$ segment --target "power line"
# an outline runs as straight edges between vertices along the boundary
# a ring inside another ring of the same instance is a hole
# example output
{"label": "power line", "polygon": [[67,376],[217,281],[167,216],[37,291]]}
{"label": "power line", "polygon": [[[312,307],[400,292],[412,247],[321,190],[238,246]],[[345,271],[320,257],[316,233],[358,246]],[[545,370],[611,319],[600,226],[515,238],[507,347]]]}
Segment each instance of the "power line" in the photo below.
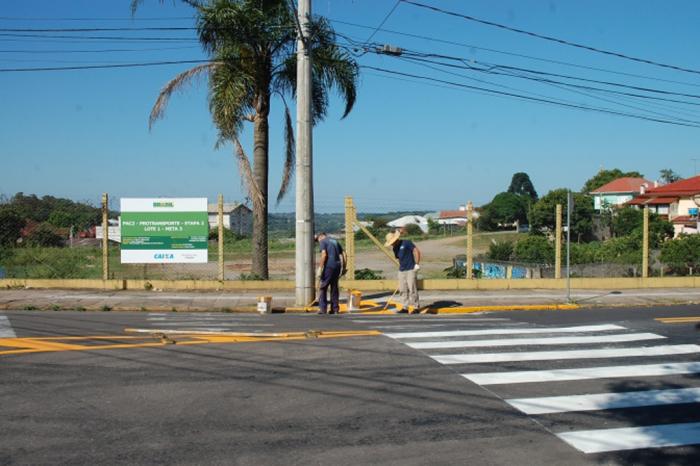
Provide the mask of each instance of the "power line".
{"label": "power line", "polygon": [[78,53],[115,53],[138,52],[158,51],[175,50],[181,50],[199,48],[199,46],[184,46],[182,47],[171,47],[151,48],[129,49],[115,49],[69,50],[55,49],[33,50],[0,50],[0,53],[15,53],[38,54],[55,54]]}
{"label": "power line", "polygon": [[173,61],[145,62],[143,63],[127,63],[117,64],[95,65],[74,66],[58,67],[48,67],[26,68],[0,68],[0,73],[17,72],[32,72],[55,71],[83,70],[96,69],[127,68],[156,66],[186,64],[213,63],[215,62],[208,60],[175,60]]}
{"label": "power line", "polygon": [[367,44],[381,28],[386,22],[389,18],[394,12],[397,8],[401,2],[401,0],[397,0],[394,5],[381,22],[373,31],[369,37],[363,43]]}
{"label": "power line", "polygon": [[41,29],[37,28],[0,28],[0,32],[30,32],[41,33],[64,32],[104,32],[127,31],[190,31],[198,29],[194,27],[173,27],[169,26],[167,27],[123,27],[101,28],[94,27],[90,28],[45,28]]}
{"label": "power line", "polygon": [[461,18],[467,20],[502,29],[561,44],[628,60],[673,70],[696,74],[700,74],[700,70],[692,69],[628,55],[618,52],[606,50],[558,38],[516,28],[466,15],[433,6],[420,3],[409,0],[401,0],[402,2],[447,15]]}
{"label": "power line", "polygon": [[559,102],[554,100],[535,97],[531,97],[509,92],[501,91],[444,80],[432,77],[401,72],[400,71],[366,65],[362,65],[359,67],[397,75],[446,84],[463,88],[476,90],[496,95],[506,96],[524,100],[561,106],[571,108],[633,118],[660,123],[689,127],[700,128],[700,125],[686,123],[622,112],[605,108],[595,107]]}
{"label": "power line", "polygon": [[[533,74],[556,77],[612,86],[622,88],[667,95],[673,95],[694,98],[700,98],[700,95],[672,91],[661,89],[638,86],[610,81],[606,81],[548,72],[526,68],[477,61],[463,57],[459,57],[440,54],[418,52],[416,51],[407,51],[421,57],[430,57],[441,58],[460,62],[472,69],[476,69],[468,63],[480,64],[487,67],[482,71],[491,72],[497,69],[511,70],[520,71]],[[408,49],[401,49],[405,52]]]}
{"label": "power line", "polygon": [[[539,75],[560,76],[564,78],[589,82],[597,83],[625,88],[638,89],[648,92],[669,95],[677,95],[691,98],[700,99],[700,95],[694,94],[678,93],[670,91],[648,88],[644,88],[609,82],[593,80],[571,76],[555,74],[540,71],[502,65],[491,65],[486,68],[476,67],[463,62],[465,61],[457,57],[450,57],[442,55],[441,58],[459,61],[464,65],[458,65],[425,59],[423,56],[438,56],[434,54],[416,54],[420,57],[404,56],[403,58],[419,61],[424,61],[442,66],[462,69],[490,74],[519,78],[549,84],[564,85],[570,87],[593,91],[603,92],[647,99],[658,100],[689,105],[700,105],[700,102],[691,102],[628,92],[585,85],[576,84],[515,73],[510,70],[518,70]],[[510,72],[498,72],[497,69],[505,69]]]}
{"label": "power line", "polygon": [[[552,97],[500,84],[465,76],[461,74],[451,72],[419,62],[420,65],[434,70],[462,78],[472,80],[480,83],[503,88],[532,95],[549,100],[555,100],[560,103],[578,105],[572,102],[561,99],[555,99]],[[586,93],[581,91],[570,89],[563,89],[565,90],[589,97],[601,100],[621,106],[672,119],[672,120],[685,122],[700,126],[700,121],[690,120],[673,115],[666,114],[643,108],[627,104],[621,103],[617,101]],[[563,86],[555,84],[549,84],[562,90]]]}
{"label": "power line", "polygon": [[[380,31],[391,34],[408,37],[470,49],[478,50],[532,60],[575,68],[601,72],[611,74],[636,78],[682,85],[694,87],[700,87],[700,84],[680,81],[625,72],[618,71],[568,62],[501,50],[473,45],[468,43],[454,41],[423,35],[399,31],[379,28]],[[334,23],[341,24],[364,29],[374,29],[374,27],[335,19],[330,19]]]}
{"label": "power line", "polygon": [[68,36],[60,35],[38,34],[12,33],[0,33],[0,36],[5,37],[36,38],[84,40],[98,40],[121,41],[183,41],[187,42],[198,41],[198,38],[183,38],[161,37],[137,37],[115,36]]}
{"label": "power line", "polygon": [[56,18],[46,17],[14,17],[0,16],[0,20],[13,21],[24,21],[28,22],[35,21],[77,21],[75,22],[84,21],[158,21],[181,20],[192,20],[193,16],[171,17],[125,17],[121,18],[115,17],[60,17]]}

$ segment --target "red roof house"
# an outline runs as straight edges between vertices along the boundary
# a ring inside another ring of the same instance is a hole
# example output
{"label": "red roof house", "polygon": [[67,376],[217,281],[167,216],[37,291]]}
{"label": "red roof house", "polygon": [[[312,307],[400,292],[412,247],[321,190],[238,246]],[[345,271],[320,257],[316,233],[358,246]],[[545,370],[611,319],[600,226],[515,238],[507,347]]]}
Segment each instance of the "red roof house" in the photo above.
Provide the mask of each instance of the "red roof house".
{"label": "red roof house", "polygon": [[652,212],[666,216],[673,223],[677,234],[682,232],[689,233],[688,228],[693,228],[697,232],[693,225],[697,219],[698,206],[693,198],[700,195],[700,176],[697,176],[645,190],[627,204],[639,208],[648,206]]}
{"label": "red roof house", "polygon": [[633,197],[646,189],[654,186],[654,183],[643,178],[633,177],[623,177],[612,181],[590,192],[594,200],[594,208],[597,210],[607,209],[611,207],[623,205],[633,199]]}

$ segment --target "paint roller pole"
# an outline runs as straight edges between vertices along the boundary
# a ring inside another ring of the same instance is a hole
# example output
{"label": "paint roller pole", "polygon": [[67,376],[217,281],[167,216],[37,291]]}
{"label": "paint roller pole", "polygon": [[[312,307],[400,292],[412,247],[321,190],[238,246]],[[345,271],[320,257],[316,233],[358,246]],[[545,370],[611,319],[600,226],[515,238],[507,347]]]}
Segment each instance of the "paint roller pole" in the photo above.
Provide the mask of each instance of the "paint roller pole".
{"label": "paint roller pole", "polygon": [[297,100],[296,165],[296,222],[295,231],[296,235],[295,262],[295,297],[296,305],[302,306],[314,299],[315,289],[313,236],[314,232],[313,205],[312,141],[311,101],[312,103],[311,59],[307,46],[306,39],[309,35],[309,26],[308,22],[311,12],[311,0],[299,0],[298,5],[297,74],[297,86],[296,90]]}

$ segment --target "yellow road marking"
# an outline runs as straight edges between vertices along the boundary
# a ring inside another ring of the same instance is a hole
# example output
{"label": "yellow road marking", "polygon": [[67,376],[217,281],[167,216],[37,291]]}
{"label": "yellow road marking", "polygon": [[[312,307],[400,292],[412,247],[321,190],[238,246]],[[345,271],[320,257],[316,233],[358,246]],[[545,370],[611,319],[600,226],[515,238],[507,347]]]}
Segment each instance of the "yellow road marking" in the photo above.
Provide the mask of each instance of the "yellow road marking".
{"label": "yellow road marking", "polygon": [[700,322],[700,316],[696,317],[679,317],[659,318],[655,318],[656,321],[667,324],[682,323],[687,323]]}
{"label": "yellow road marking", "polygon": [[[0,350],[0,355],[4,355],[47,352],[82,351],[122,349],[156,347],[167,346],[168,342],[158,341],[143,341],[158,338],[157,334],[177,335],[182,338],[177,341],[177,345],[192,345],[222,343],[235,343],[292,340],[300,340],[310,338],[337,338],[357,336],[370,336],[381,335],[380,331],[324,331],[292,332],[273,334],[216,333],[214,332],[200,333],[152,330],[148,329],[149,336],[94,336],[78,337],[74,336],[58,337],[12,338],[0,338],[0,348],[13,348],[5,350]],[[86,343],[105,340],[114,340],[125,341],[125,343],[103,344],[74,344],[82,342]],[[72,344],[60,342],[69,340]],[[141,329],[125,329],[129,330],[143,330]]]}

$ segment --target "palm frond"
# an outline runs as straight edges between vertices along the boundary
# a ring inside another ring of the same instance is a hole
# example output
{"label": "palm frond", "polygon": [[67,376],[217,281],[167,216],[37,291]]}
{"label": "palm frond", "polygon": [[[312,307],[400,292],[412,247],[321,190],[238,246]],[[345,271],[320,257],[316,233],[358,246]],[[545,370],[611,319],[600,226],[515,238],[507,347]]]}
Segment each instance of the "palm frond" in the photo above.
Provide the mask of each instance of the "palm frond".
{"label": "palm frond", "polygon": [[[131,12],[132,16],[134,16],[138,8],[145,0],[131,0],[130,7]],[[203,2],[195,0],[181,0],[182,2],[191,6],[198,9],[203,7]],[[159,0],[159,3],[164,3],[164,0]]]}
{"label": "palm frond", "polygon": [[248,193],[254,204],[259,207],[264,206],[265,202],[264,197],[257,183],[253,174],[249,159],[244,150],[238,138],[234,136],[233,140],[235,147],[235,154],[239,170],[241,177],[241,181],[245,189]]}
{"label": "palm frond", "polygon": [[209,107],[212,118],[222,140],[232,140],[237,137],[244,121],[249,119],[247,114],[254,114],[254,94],[250,75],[238,66],[236,62],[227,62],[210,73],[209,86]]}
{"label": "palm frond", "polygon": [[276,201],[278,205],[288,191],[294,171],[295,161],[295,141],[293,124],[289,108],[283,98],[285,110],[285,132],[284,136],[285,142],[285,158],[282,181]]}
{"label": "palm frond", "polygon": [[162,118],[170,98],[175,91],[181,89],[193,79],[216,68],[219,63],[205,63],[207,64],[198,65],[178,75],[166,84],[162,89],[151,111],[149,118],[149,131],[158,119]]}

